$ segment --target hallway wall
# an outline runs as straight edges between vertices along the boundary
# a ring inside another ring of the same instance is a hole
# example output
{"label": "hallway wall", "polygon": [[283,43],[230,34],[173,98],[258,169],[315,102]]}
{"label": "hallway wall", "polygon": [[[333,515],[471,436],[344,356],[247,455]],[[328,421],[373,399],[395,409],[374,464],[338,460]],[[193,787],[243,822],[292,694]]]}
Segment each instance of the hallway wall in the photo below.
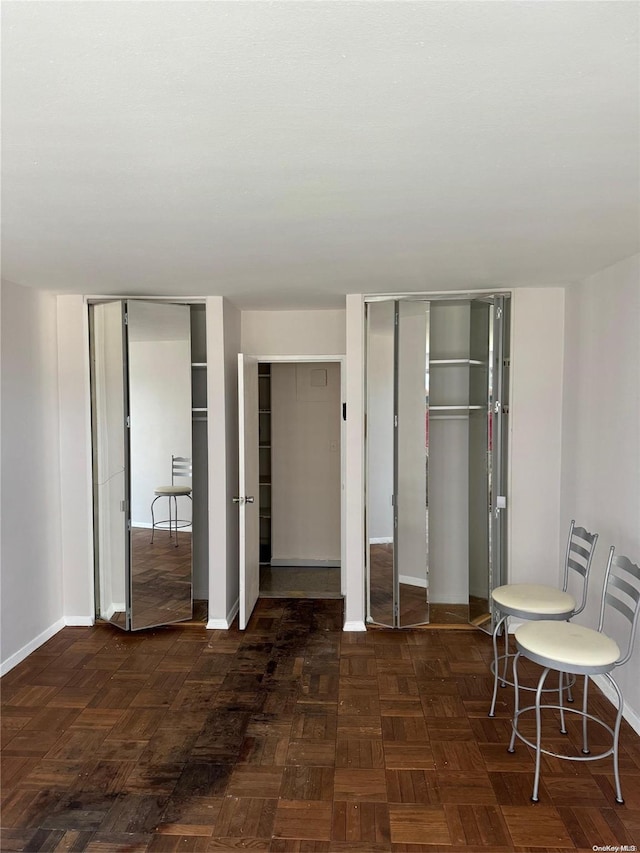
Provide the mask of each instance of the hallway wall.
{"label": "hallway wall", "polygon": [[55,295],[3,282],[1,288],[1,424],[2,439],[1,460],[1,538],[2,586],[0,647],[2,660],[0,672],[4,673],[63,626],[62,538],[57,336]]}
{"label": "hallway wall", "polygon": [[[577,621],[595,628],[604,571],[610,545],[640,564],[640,255],[636,255],[566,289],[565,371],[564,375],[561,522],[566,530],[571,519],[600,534],[591,574],[589,604]],[[638,636],[634,656],[615,676],[625,695],[628,719],[640,733],[640,640]]]}

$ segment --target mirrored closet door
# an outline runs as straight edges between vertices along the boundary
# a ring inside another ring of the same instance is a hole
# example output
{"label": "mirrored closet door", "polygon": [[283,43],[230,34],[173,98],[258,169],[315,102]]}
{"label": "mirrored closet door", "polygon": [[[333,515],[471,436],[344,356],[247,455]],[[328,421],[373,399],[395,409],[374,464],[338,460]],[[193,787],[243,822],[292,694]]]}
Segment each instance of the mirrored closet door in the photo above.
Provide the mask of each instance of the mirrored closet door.
{"label": "mirrored closet door", "polygon": [[423,624],[472,624],[490,629],[489,591],[502,581],[506,499],[506,420],[508,416],[508,297],[498,295],[478,298],[372,300],[366,304],[367,341],[366,358],[366,536],[367,622],[390,627],[406,627]]}
{"label": "mirrored closet door", "polygon": [[96,616],[126,630],[136,630],[190,619],[192,615],[192,371],[190,306],[128,300],[90,305],[90,320],[94,505],[95,598]]}

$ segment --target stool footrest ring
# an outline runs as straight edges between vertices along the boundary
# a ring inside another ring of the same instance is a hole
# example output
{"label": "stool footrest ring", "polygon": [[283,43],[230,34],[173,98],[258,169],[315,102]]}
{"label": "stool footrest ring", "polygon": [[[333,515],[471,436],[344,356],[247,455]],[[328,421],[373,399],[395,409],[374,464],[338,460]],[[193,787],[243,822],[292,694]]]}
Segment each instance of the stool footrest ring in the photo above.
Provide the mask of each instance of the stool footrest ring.
{"label": "stool footrest ring", "polygon": [[[606,751],[595,755],[591,754],[575,755],[566,755],[549,750],[540,746],[540,752],[549,756],[561,759],[575,761],[587,761],[596,760],[607,757],[613,754],[615,748],[612,746]],[[572,713],[584,718],[591,720],[598,724],[611,734],[613,739],[615,730],[602,720],[592,714],[586,713],[576,708],[568,708],[558,705],[549,705],[545,704],[540,706],[540,711],[551,710],[562,710],[566,713]],[[512,723],[512,729],[517,738],[531,748],[536,750],[536,744],[531,741],[527,738],[518,730],[517,725],[518,718],[524,713],[537,710],[535,706],[528,706],[519,710],[514,716]]]}
{"label": "stool footrest ring", "polygon": [[[515,682],[504,678],[498,673],[498,682],[503,686],[508,686],[515,687]],[[571,674],[571,679],[563,687],[563,691],[568,690],[576,684],[576,676]],[[519,689],[525,691],[536,692],[537,686],[527,686],[519,683]],[[515,658],[515,654],[510,653],[506,655],[500,655],[497,660],[499,664],[506,659],[511,659]],[[558,693],[558,686],[543,688],[542,693]],[[489,667],[492,674],[495,678],[495,661],[491,661]]]}

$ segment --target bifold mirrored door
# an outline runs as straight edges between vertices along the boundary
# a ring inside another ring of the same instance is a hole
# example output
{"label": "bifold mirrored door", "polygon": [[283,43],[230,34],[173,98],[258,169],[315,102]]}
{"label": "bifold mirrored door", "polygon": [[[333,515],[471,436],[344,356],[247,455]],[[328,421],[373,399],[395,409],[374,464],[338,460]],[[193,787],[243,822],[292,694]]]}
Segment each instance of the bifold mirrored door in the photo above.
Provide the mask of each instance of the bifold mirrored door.
{"label": "bifold mirrored door", "polygon": [[190,308],[186,306],[129,300],[90,305],[90,335],[93,459],[95,582],[95,616],[126,630],[138,630],[192,618],[191,364]]}
{"label": "bifold mirrored door", "polygon": [[393,627],[417,625],[429,622],[427,538],[427,484],[428,450],[427,435],[429,302],[380,301],[367,304],[366,417],[366,538],[368,622]]}
{"label": "bifold mirrored door", "polygon": [[366,538],[367,618],[370,623],[391,627],[470,622],[487,630],[491,627],[490,590],[501,583],[505,535],[507,382],[508,358],[508,297],[491,296],[478,298],[379,300],[366,303]]}

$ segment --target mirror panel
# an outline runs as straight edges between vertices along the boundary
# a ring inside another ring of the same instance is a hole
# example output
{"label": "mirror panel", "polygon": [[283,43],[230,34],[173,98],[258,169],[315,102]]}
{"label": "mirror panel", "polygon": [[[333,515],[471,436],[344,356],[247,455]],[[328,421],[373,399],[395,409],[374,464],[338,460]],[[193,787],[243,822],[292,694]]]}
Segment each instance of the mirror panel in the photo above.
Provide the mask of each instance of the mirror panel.
{"label": "mirror panel", "polygon": [[394,351],[395,303],[391,301],[367,303],[366,422],[366,520],[365,526],[367,570],[368,621],[387,626],[394,626],[394,509],[392,502],[394,491]]}
{"label": "mirror panel", "polygon": [[491,569],[491,553],[490,542],[491,520],[490,501],[492,466],[491,441],[492,368],[493,348],[493,305],[486,301],[472,300],[470,304],[469,427],[469,515],[469,621],[479,627],[486,627],[491,621],[489,602],[489,592]]}
{"label": "mirror panel", "polygon": [[[191,348],[190,307],[130,300],[127,305],[128,315],[128,346],[130,431],[131,523],[131,570],[130,575],[131,629],[135,630],[190,619],[192,614],[192,540],[191,459],[192,455],[191,390]],[[187,460],[179,469],[172,469],[172,457]],[[183,493],[176,495],[167,494],[178,489]]]}
{"label": "mirror panel", "polygon": [[127,572],[128,574],[127,521],[126,507],[128,480],[126,475],[128,452],[125,421],[126,380],[124,306],[121,301],[90,306],[90,354],[92,409],[95,583],[95,609],[97,618],[108,621],[123,629],[129,629]]}
{"label": "mirror panel", "polygon": [[494,297],[494,307],[491,330],[491,362],[492,367],[491,382],[491,454],[492,464],[490,505],[491,509],[490,542],[491,558],[489,580],[489,589],[491,590],[506,582],[507,527],[508,502],[507,497],[508,441],[510,360],[510,299],[502,294]]}
{"label": "mirror panel", "polygon": [[398,302],[397,362],[397,407],[398,417],[397,440],[397,534],[395,551],[398,585],[398,625],[402,627],[427,623],[429,619],[428,586],[427,430],[429,359],[429,328],[430,306],[428,302],[418,301]]}

